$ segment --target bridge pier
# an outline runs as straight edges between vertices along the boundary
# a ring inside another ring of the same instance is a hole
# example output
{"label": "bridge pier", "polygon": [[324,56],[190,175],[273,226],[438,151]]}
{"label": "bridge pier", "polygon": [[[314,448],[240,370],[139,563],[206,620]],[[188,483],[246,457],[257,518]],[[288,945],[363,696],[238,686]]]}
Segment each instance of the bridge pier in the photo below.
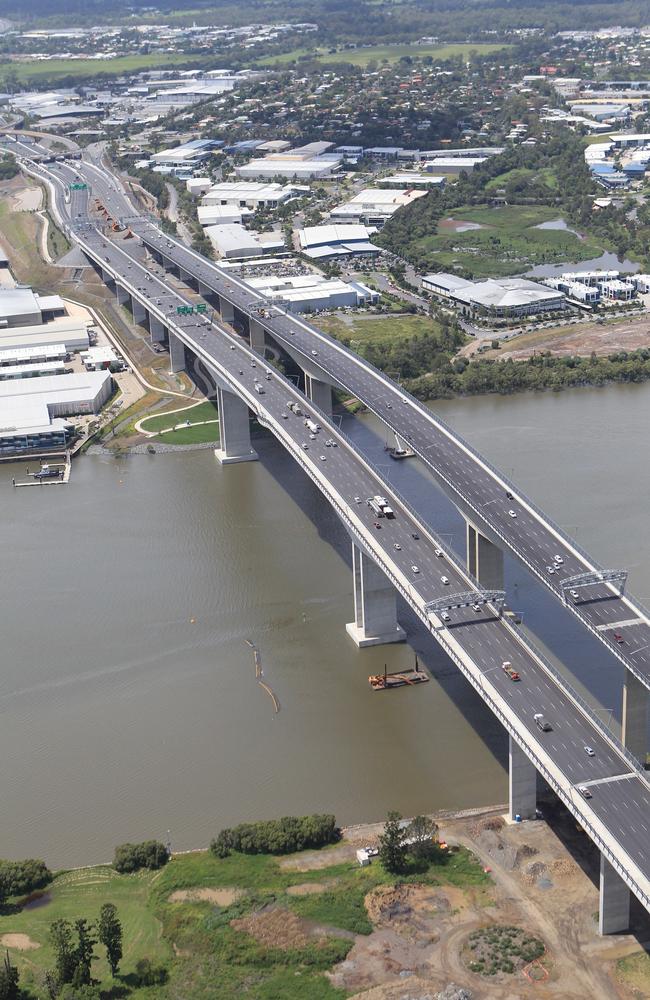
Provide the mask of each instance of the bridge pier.
{"label": "bridge pier", "polygon": [[265,332],[263,326],[256,320],[251,317],[249,319],[249,340],[251,349],[264,356],[265,342]]}
{"label": "bridge pier", "polygon": [[234,307],[232,303],[227,300],[222,296],[219,296],[219,311],[223,321],[231,325],[234,320]]}
{"label": "bridge pier", "polygon": [[601,935],[613,934],[625,931],[629,928],[630,906],[630,889],[601,852],[600,865],[599,931]]}
{"label": "bridge pier", "polygon": [[623,692],[622,725],[622,741],[626,748],[645,766],[648,747],[648,690],[629,670],[625,669]]}
{"label": "bridge pier", "polygon": [[504,561],[503,552],[500,548],[483,536],[477,528],[470,522],[466,520],[467,538],[467,569],[483,587],[489,589],[504,590]]}
{"label": "bridge pier", "polygon": [[535,767],[516,741],[510,735],[509,740],[509,817],[514,822],[518,816],[523,819],[534,819],[536,815],[537,797],[537,772]]}
{"label": "bridge pier", "polygon": [[355,618],[354,622],[346,624],[346,630],[359,648],[405,640],[406,634],[397,622],[395,589],[379,566],[352,541]]}
{"label": "bridge pier", "polygon": [[214,295],[213,291],[209,287],[199,280],[198,281],[198,291],[201,296],[209,301],[211,300],[210,297]]}
{"label": "bridge pier", "polygon": [[306,394],[310,400],[324,412],[328,415],[332,415],[332,389],[330,385],[316,378],[305,371],[305,380]]}
{"label": "bridge pier", "polygon": [[185,351],[185,344],[169,329],[169,335],[170,372],[174,374],[185,370],[186,366]]}
{"label": "bridge pier", "polygon": [[126,288],[118,283],[117,282],[115,286],[116,290],[116,296],[118,305],[124,305],[128,303],[130,296],[130,294]]}
{"label": "bridge pier", "polygon": [[131,296],[131,309],[134,323],[137,325],[145,325],[147,318],[147,310],[138,300]]}
{"label": "bridge pier", "polygon": [[149,323],[149,328],[152,342],[159,343],[163,343],[166,338],[166,328],[162,322],[150,312],[148,313]]}
{"label": "bridge pier", "polygon": [[215,450],[215,456],[222,465],[257,460],[257,454],[251,446],[250,433],[250,421],[248,405],[238,396],[218,386],[217,393],[217,401],[219,416],[220,446]]}

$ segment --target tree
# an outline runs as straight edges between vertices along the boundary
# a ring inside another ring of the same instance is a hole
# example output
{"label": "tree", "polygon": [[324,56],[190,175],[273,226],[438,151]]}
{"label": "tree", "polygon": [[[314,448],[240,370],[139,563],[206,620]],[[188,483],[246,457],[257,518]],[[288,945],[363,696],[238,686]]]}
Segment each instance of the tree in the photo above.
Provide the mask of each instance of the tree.
{"label": "tree", "polygon": [[404,844],[404,832],[400,824],[401,814],[395,811],[390,811],[382,833],[379,838],[379,857],[386,871],[394,874],[398,874],[404,871],[406,862],[406,848]]}
{"label": "tree", "polygon": [[105,903],[101,908],[99,921],[97,926],[99,941],[106,949],[107,959],[113,978],[116,974],[123,954],[122,945],[122,927],[115,906],[111,903]]}
{"label": "tree", "polygon": [[434,850],[438,837],[438,827],[436,823],[430,819],[424,816],[416,816],[409,825],[406,832],[406,838],[410,841],[409,850],[415,857],[422,858],[430,857]]}
{"label": "tree", "polygon": [[59,919],[50,924],[50,938],[55,954],[56,971],[59,983],[64,984],[71,982],[76,968],[76,958],[73,937],[72,925],[66,919]]}
{"label": "tree", "polygon": [[75,962],[75,969],[72,982],[76,986],[90,985],[91,981],[91,966],[94,956],[94,947],[97,941],[93,934],[94,929],[84,917],[75,921],[78,939],[74,954]]}
{"label": "tree", "polygon": [[19,980],[19,974],[17,968],[11,965],[8,951],[1,968],[0,966],[0,1000],[18,1000],[20,995],[18,986]]}

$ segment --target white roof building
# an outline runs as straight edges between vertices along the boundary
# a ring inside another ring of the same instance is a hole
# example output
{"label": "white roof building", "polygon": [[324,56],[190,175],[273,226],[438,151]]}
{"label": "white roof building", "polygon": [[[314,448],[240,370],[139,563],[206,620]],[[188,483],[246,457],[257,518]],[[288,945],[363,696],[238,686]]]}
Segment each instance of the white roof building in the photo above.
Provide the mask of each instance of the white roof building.
{"label": "white roof building", "polygon": [[315,142],[300,147],[254,159],[236,169],[237,175],[243,178],[269,178],[280,176],[290,179],[315,179],[328,177],[339,169],[344,156],[327,152],[333,144],[325,142]]}
{"label": "white roof building", "polygon": [[430,173],[414,172],[405,172],[386,177],[381,177],[381,184],[390,187],[411,188],[415,187],[436,188],[440,189],[445,185],[446,181],[445,176]]}
{"label": "white roof building", "polygon": [[86,349],[90,346],[87,325],[84,321],[67,319],[57,320],[50,323],[37,325],[0,328],[0,352],[21,349],[30,349],[34,350],[63,345],[67,352],[71,352]]}
{"label": "white roof building", "polygon": [[220,257],[228,259],[235,259],[259,256],[266,253],[272,253],[286,249],[282,233],[271,233],[261,234],[244,229],[241,225],[233,224],[225,224],[206,227],[205,232],[210,239]]}
{"label": "white roof building", "polygon": [[383,188],[369,188],[361,191],[349,201],[333,209],[330,213],[330,218],[336,222],[361,222],[373,226],[380,226],[399,209],[426,195],[425,191]]}
{"label": "white roof building", "polygon": [[295,193],[292,186],[275,183],[249,182],[241,181],[239,182],[224,182],[212,185],[202,199],[202,205],[231,205],[254,210],[261,207],[274,207],[285,202]]}
{"label": "white roof building", "polygon": [[307,256],[313,259],[324,259],[331,256],[346,255],[358,253],[380,253],[380,248],[373,245],[370,241],[371,230],[361,224],[331,224],[329,225],[307,227],[298,231],[298,238],[302,252]]}
{"label": "white roof building", "polygon": [[501,278],[475,282],[448,273],[437,273],[424,276],[422,280],[422,287],[441,297],[449,299],[471,311],[484,312],[494,316],[511,316],[531,314],[547,310],[564,308],[566,302],[564,294],[558,290],[543,286],[523,278]]}
{"label": "white roof building", "polygon": [[200,205],[197,209],[197,216],[199,223],[203,226],[211,226],[229,224],[236,224],[241,225],[243,216],[253,214],[249,208],[243,209],[230,205],[224,205],[216,204],[214,205]]}
{"label": "white roof building", "polygon": [[328,279],[318,273],[288,277],[284,276],[263,276],[246,278],[246,283],[271,300],[281,300],[292,312],[310,312],[347,307],[355,307],[377,301],[378,293],[359,282],[346,282],[339,279]]}

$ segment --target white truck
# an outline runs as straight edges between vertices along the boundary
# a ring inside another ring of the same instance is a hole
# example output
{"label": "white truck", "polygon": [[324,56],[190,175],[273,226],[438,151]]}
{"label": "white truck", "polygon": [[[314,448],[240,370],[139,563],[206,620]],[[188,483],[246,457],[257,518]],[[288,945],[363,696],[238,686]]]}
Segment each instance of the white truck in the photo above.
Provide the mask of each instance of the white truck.
{"label": "white truck", "polygon": [[312,420],[308,418],[305,421],[305,425],[311,433],[315,434],[321,429],[319,424]]}

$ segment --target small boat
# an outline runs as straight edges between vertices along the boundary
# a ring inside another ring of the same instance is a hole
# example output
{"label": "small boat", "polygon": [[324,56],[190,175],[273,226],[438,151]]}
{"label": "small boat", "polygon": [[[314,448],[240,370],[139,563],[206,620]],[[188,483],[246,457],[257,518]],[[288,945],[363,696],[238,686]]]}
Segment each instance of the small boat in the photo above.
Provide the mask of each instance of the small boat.
{"label": "small boat", "polygon": [[373,691],[384,690],[428,682],[429,678],[428,674],[419,669],[418,659],[416,655],[415,662],[415,669],[391,673],[387,673],[386,665],[383,674],[377,675],[369,675],[369,683]]}

